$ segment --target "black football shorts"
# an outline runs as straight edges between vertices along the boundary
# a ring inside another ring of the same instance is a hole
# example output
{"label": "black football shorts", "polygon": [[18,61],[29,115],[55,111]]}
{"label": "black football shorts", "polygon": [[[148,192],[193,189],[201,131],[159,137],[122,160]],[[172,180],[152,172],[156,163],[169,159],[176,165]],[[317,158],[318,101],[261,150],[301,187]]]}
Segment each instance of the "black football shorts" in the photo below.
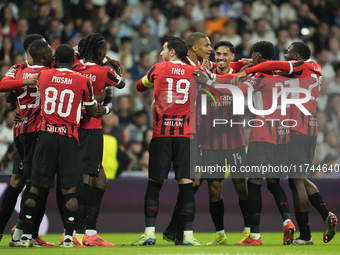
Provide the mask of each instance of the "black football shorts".
{"label": "black football shorts", "polygon": [[167,179],[169,171],[170,171],[171,163],[172,161],[175,173],[175,179],[178,180],[183,178],[188,179],[193,179],[190,176],[190,138],[182,137],[158,137],[152,139],[150,143],[149,150],[150,155],[149,158],[149,179]]}
{"label": "black football shorts", "polygon": [[80,168],[83,173],[89,175],[93,177],[98,177],[101,166],[102,159],[103,155],[103,133],[101,129],[79,129],[80,153],[81,158],[80,163]]}
{"label": "black football shorts", "polygon": [[13,157],[13,174],[17,174],[22,175],[26,177],[31,177],[32,167],[33,156],[38,136],[36,132],[31,132],[33,133],[27,133],[21,134],[14,139],[14,143],[13,150],[14,148]]}
{"label": "black football shorts", "polygon": [[44,132],[39,132],[38,139],[35,149],[33,160],[32,175],[32,186],[44,188],[53,188],[54,186],[55,175],[56,173],[60,182],[60,187],[66,189],[78,186],[82,184],[83,180],[82,172],[80,170],[80,147],[77,140],[72,137],[63,136],[55,134],[51,134]]}

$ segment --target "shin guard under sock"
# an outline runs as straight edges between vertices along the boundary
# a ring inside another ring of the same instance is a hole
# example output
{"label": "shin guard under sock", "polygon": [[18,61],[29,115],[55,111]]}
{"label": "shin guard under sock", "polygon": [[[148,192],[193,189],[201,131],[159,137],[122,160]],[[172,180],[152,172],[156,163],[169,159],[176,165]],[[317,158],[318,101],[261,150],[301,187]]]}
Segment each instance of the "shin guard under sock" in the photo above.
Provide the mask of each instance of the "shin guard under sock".
{"label": "shin guard under sock", "polygon": [[259,233],[260,231],[260,215],[262,207],[261,185],[255,184],[252,183],[248,181],[248,205],[250,216],[249,221],[251,229],[251,233]]}
{"label": "shin guard under sock", "polygon": [[86,215],[88,215],[88,221],[87,219],[86,229],[95,230],[96,230],[96,226],[100,209],[102,199],[105,192],[105,190],[98,188],[97,189],[96,187],[92,189],[90,197],[87,211]]}
{"label": "shin guard under sock", "polygon": [[221,200],[220,200],[216,202],[210,202],[209,204],[210,214],[213,222],[215,226],[216,232],[222,230],[224,230],[224,219],[223,221],[224,215],[224,203],[222,198]]}
{"label": "shin guard under sock", "polygon": [[288,219],[292,219],[291,218],[288,205],[288,200],[285,192],[281,186],[279,182],[274,182],[276,183],[271,183],[267,185],[268,190],[271,192],[274,197],[277,207],[282,217],[283,221],[283,222]]}
{"label": "shin guard under sock", "polygon": [[309,197],[309,200],[311,203],[316,209],[322,217],[325,222],[329,214],[329,211],[326,205],[326,204],[323,199],[319,192],[317,192],[315,193]]}
{"label": "shin guard under sock", "polygon": [[248,198],[247,200],[243,200],[239,199],[239,206],[241,210],[243,216],[244,222],[244,227],[250,227],[249,218],[250,218],[248,206]]}
{"label": "shin guard under sock", "polygon": [[32,237],[34,239],[38,237],[39,233],[39,228],[44,216],[46,209],[46,205],[49,192],[46,192],[43,198],[42,202],[39,207],[36,216],[36,218],[33,224]]}
{"label": "shin guard under sock", "polygon": [[[33,193],[29,192],[26,197],[23,204],[23,211],[22,209],[23,217],[23,234],[32,234],[33,230],[33,224],[36,218],[37,213],[40,206],[44,198]],[[32,207],[25,205],[29,203],[34,205]],[[34,202],[30,201],[33,200]]]}
{"label": "shin guard under sock", "polygon": [[309,241],[311,238],[311,234],[309,225],[309,221],[308,212],[296,212],[295,215],[298,225],[300,232],[300,238],[306,241]]}
{"label": "shin guard under sock", "polygon": [[154,227],[155,225],[155,221],[158,213],[159,207],[159,193],[162,186],[162,184],[159,184],[149,180],[147,190],[145,195],[144,206],[145,223],[146,227]]}

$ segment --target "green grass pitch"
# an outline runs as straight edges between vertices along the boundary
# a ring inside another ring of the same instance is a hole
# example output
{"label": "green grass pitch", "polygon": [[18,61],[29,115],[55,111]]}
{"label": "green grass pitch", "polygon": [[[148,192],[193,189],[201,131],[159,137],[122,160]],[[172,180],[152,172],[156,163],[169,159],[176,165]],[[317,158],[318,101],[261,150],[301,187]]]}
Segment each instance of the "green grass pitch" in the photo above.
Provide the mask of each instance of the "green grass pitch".
{"label": "green grass pitch", "polygon": [[[191,247],[177,246],[163,240],[161,233],[156,234],[157,243],[153,246],[144,246],[140,247],[130,246],[130,243],[138,239],[141,234],[101,234],[99,235],[108,241],[116,244],[116,247],[96,247],[74,248],[48,247],[30,248],[10,248],[8,244],[10,236],[6,234],[0,244],[0,254],[3,255],[13,254],[18,255],[71,255],[106,255],[113,254],[136,255],[164,255],[173,254],[182,255],[186,254],[193,255],[229,255],[233,254],[244,255],[268,255],[279,254],[286,255],[297,254],[301,255],[318,254],[340,254],[340,239],[335,238],[328,244],[323,243],[321,231],[313,233],[314,245],[304,246],[286,246],[282,245],[282,233],[261,233],[263,244],[262,246],[235,246],[234,244],[240,240],[242,236],[241,233],[227,233],[228,245],[212,246],[201,246]],[[211,241],[213,237],[213,233],[195,233],[195,237],[202,242],[206,242]],[[50,234],[42,237],[47,241],[59,244],[61,236],[61,234]]]}

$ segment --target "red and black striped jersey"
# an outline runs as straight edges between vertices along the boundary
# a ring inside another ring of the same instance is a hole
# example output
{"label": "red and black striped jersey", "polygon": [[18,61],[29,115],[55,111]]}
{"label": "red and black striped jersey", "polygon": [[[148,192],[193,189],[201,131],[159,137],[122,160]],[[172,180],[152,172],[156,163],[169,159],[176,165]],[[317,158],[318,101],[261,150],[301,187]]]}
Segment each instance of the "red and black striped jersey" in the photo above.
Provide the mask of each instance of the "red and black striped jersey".
{"label": "red and black striped jersey", "polygon": [[[72,70],[89,78],[92,83],[94,96],[102,90],[105,90],[105,87],[115,86],[121,82],[121,78],[111,67],[107,66],[101,66],[94,63],[86,62],[80,60],[78,65]],[[96,118],[92,117],[88,117],[83,109],[84,118],[81,125],[81,128],[86,129],[102,129],[101,121],[102,117]]]}
{"label": "red and black striped jersey", "polygon": [[264,115],[257,115],[253,114],[252,118],[249,123],[252,127],[249,139],[249,142],[265,142],[277,145],[280,144],[288,144],[290,140],[290,108],[286,108],[286,115],[281,115],[281,89],[284,87],[290,87],[287,81],[291,80],[287,77],[281,76],[274,77],[273,75],[260,73],[251,74],[250,79],[238,86],[246,95],[249,86],[253,89],[252,95],[253,107],[257,110],[267,110],[271,109],[273,104],[273,88],[277,88],[277,98],[274,98],[277,102],[277,107],[273,113]]}
{"label": "red and black striped jersey", "polygon": [[40,73],[37,85],[40,91],[41,103],[41,120],[39,130],[45,132],[70,137],[74,137],[79,143],[78,134],[78,130],[80,123],[82,104],[86,105],[90,105],[94,104],[93,97],[93,92],[92,85],[89,78],[78,74],[71,70],[64,68],[45,70]]}
{"label": "red and black striped jersey", "polygon": [[16,78],[18,72],[30,65],[25,61],[18,64],[13,65],[6,73],[4,77],[0,82],[0,92],[7,92],[12,91],[23,86],[23,79],[20,79]]}
{"label": "red and black striped jersey", "polygon": [[[233,95],[226,95],[218,90],[219,99],[213,92],[210,94],[214,96],[214,100],[210,95],[207,95],[207,106],[206,115],[201,115],[200,107],[198,107],[197,113],[198,123],[197,122],[198,131],[197,132],[200,138],[203,148],[209,150],[229,150],[238,148],[245,145],[244,135],[243,130],[243,125],[237,124],[232,125],[229,123],[242,123],[242,115],[233,115],[232,111],[233,107]],[[223,119],[228,121],[227,125],[214,125],[214,119]],[[201,103],[201,96],[198,96],[198,105],[202,104]],[[200,90],[199,93],[207,94],[205,91]],[[234,73],[232,67],[229,73]],[[217,68],[213,70],[217,74]]]}
{"label": "red and black striped jersey", "polygon": [[[15,124],[13,129],[14,137],[24,133],[29,133],[36,132],[39,124],[40,108],[40,94],[38,88],[35,86],[26,86],[16,89],[15,91],[17,98],[18,109],[20,116],[20,120]],[[34,66],[28,66],[18,71],[16,75],[16,79],[27,79],[34,75],[38,74],[43,70],[49,69],[48,67],[42,66],[32,65]]]}
{"label": "red and black striped jersey", "polygon": [[171,61],[167,62],[163,61],[154,65],[149,71],[137,84],[137,90],[141,92],[147,90],[149,87],[154,86],[155,92],[155,109],[153,117],[153,137],[190,137],[190,134],[195,133],[195,129],[190,130],[193,117],[195,119],[194,114],[191,109],[195,108],[193,100],[190,100],[190,95],[197,93],[197,87],[194,78],[193,71],[199,68],[198,66],[191,66],[180,61]]}
{"label": "red and black striped jersey", "polygon": [[[310,136],[317,136],[318,132],[318,128],[316,111],[321,89],[322,77],[322,69],[318,64],[309,59],[305,61],[272,61],[263,63],[245,70],[247,74],[258,71],[265,73],[283,74],[291,77],[290,87],[295,88],[303,88],[311,92],[311,99],[307,102],[302,104],[312,115],[306,115],[295,105],[291,105],[291,118],[297,122],[297,125],[291,128],[292,133]],[[291,98],[303,98],[306,96],[302,93],[292,93]]]}

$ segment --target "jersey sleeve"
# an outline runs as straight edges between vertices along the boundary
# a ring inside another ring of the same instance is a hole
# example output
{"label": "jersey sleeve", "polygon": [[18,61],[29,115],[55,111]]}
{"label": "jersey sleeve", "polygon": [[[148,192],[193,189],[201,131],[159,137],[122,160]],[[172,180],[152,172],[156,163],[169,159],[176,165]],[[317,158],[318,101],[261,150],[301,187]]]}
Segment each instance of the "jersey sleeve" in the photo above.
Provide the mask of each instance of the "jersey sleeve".
{"label": "jersey sleeve", "polygon": [[214,62],[210,61],[209,60],[210,64],[209,67],[210,65],[210,70],[214,70],[213,69],[217,68],[217,64]]}
{"label": "jersey sleeve", "polygon": [[84,89],[83,100],[85,106],[90,106],[94,104],[95,103],[94,100],[93,89],[91,81],[88,79],[87,78],[86,84]]}
{"label": "jersey sleeve", "polygon": [[107,66],[103,66],[104,71],[106,72],[105,87],[115,86],[120,83],[122,79],[111,67]]}
{"label": "jersey sleeve", "polygon": [[136,86],[137,91],[140,92],[146,91],[146,90],[154,85],[154,79],[156,72],[155,73],[156,67],[159,65],[155,64],[148,72],[144,77],[139,80]]}
{"label": "jersey sleeve", "polygon": [[230,65],[231,68],[237,71],[241,69],[244,65],[244,61],[240,61],[236,62],[231,62]]}
{"label": "jersey sleeve", "polygon": [[[247,80],[241,84],[237,86],[242,92],[245,96],[248,92],[248,88],[251,87],[254,91],[258,91],[259,90],[263,87],[263,82],[264,76],[265,75],[256,73],[256,74],[251,75],[251,77]],[[232,95],[231,91],[229,89],[225,88],[216,88],[216,90],[228,95]]]}
{"label": "jersey sleeve", "polygon": [[16,80],[11,76],[6,76],[1,80],[0,85],[0,92],[6,92],[13,91],[23,86],[23,80]]}
{"label": "jersey sleeve", "polygon": [[16,75],[19,70],[21,66],[21,64],[16,64],[14,65],[6,72],[5,77],[10,77],[14,79],[16,78]]}
{"label": "jersey sleeve", "polygon": [[[246,69],[244,70],[246,74],[260,72],[268,74],[275,74],[284,75],[284,74],[288,75],[294,72],[294,64],[298,61],[267,61],[265,62],[257,65]],[[301,61],[300,61],[300,62],[304,63]]]}
{"label": "jersey sleeve", "polygon": [[254,91],[258,91],[262,89],[264,85],[264,75],[260,73],[257,73],[252,75],[251,74],[250,78],[238,86],[242,91],[243,92],[245,92],[244,94],[246,94],[248,93],[243,90],[245,89],[247,91],[248,87],[252,87]]}

